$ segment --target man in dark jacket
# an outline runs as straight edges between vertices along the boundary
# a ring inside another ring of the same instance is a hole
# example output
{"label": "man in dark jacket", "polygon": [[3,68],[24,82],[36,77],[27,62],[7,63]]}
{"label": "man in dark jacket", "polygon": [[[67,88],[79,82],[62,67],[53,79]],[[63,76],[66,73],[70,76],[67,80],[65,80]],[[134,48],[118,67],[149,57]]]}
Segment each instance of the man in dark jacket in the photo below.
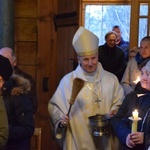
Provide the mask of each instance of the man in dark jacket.
{"label": "man in dark jacket", "polygon": [[126,64],[124,51],[119,47],[116,44],[117,38],[117,34],[115,32],[111,31],[109,32],[105,35],[105,39],[106,43],[103,45],[99,46],[99,61],[102,65],[105,70],[110,72],[116,75],[119,81],[120,82],[122,78],[126,65],[124,64]]}
{"label": "man in dark jacket", "polygon": [[31,86],[29,80],[26,79],[20,76],[13,74],[12,76],[13,70],[13,69],[10,63],[9,59],[0,55],[0,78],[1,82],[0,87],[0,92],[5,104],[8,120],[9,129],[9,133],[8,140],[6,145],[5,150],[30,150],[30,139],[33,134],[34,130],[33,110],[30,99],[27,95],[30,90]]}
{"label": "man in dark jacket", "polygon": [[0,49],[0,54],[9,59],[12,66],[15,74],[19,75],[29,80],[31,84],[31,89],[28,93],[28,95],[32,103],[33,109],[34,114],[37,110],[38,104],[37,96],[36,83],[32,77],[32,76],[18,68],[17,65],[17,61],[16,56],[14,52],[11,48],[7,47],[3,47],[5,48]]}

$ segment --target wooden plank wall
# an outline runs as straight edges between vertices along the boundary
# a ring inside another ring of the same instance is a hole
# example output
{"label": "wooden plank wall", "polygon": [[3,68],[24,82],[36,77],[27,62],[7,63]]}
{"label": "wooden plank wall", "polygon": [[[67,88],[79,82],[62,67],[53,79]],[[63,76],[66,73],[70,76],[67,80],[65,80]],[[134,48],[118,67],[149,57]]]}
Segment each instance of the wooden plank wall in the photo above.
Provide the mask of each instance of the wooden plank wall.
{"label": "wooden plank wall", "polygon": [[[54,15],[64,13],[69,13],[75,11],[78,13],[79,7],[79,0],[59,0],[61,1],[53,0],[15,0],[15,49],[17,56],[18,66],[25,71],[32,75],[36,81],[37,86],[38,98],[38,109],[35,115],[35,127],[42,127],[42,150],[48,150],[52,149],[55,150],[59,150],[60,148],[54,140],[51,133],[50,128],[49,115],[47,109],[47,105],[51,97],[55,91],[61,78],[67,73],[73,70],[73,63],[69,58],[76,59],[76,55],[73,49],[72,44],[72,38],[75,32],[79,25],[63,27],[59,27],[56,32],[53,20]],[[48,80],[48,90],[44,91],[43,88],[43,80],[45,76]],[[73,21],[78,22],[78,16],[77,18]]]}
{"label": "wooden plank wall", "polygon": [[[57,60],[56,56],[57,52],[57,36],[55,32],[54,31],[53,17],[54,15],[57,11],[57,0],[38,0],[38,18],[37,22],[38,26],[38,43],[37,64],[37,87],[39,94],[38,96],[39,100],[39,104],[38,111],[36,117],[36,125],[41,126],[42,128],[42,150],[52,149],[57,150],[55,149],[59,149],[52,137],[52,135],[50,129],[50,121],[47,108],[47,105],[52,94],[52,92],[56,87],[56,82],[57,82],[55,78],[57,74],[56,75],[57,69]],[[44,76],[48,78],[48,91],[43,91],[43,80]]]}
{"label": "wooden plank wall", "polygon": [[35,78],[36,78],[36,62],[37,44],[37,2],[34,0],[26,0],[22,1],[18,0],[15,0],[15,49],[17,56],[18,59],[17,59],[19,67],[26,71],[30,74]]}

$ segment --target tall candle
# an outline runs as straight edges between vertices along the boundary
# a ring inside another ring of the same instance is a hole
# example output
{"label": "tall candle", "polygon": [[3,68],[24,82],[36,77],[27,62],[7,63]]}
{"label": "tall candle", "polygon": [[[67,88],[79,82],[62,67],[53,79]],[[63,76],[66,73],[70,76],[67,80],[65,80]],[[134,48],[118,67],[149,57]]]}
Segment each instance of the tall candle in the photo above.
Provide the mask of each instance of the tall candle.
{"label": "tall candle", "polygon": [[137,131],[138,120],[137,122],[137,120],[133,120],[132,125],[132,131],[131,132],[133,133]]}
{"label": "tall candle", "polygon": [[132,127],[132,133],[137,131],[138,119],[138,111],[136,110],[132,112],[133,117],[132,115],[133,118]]}

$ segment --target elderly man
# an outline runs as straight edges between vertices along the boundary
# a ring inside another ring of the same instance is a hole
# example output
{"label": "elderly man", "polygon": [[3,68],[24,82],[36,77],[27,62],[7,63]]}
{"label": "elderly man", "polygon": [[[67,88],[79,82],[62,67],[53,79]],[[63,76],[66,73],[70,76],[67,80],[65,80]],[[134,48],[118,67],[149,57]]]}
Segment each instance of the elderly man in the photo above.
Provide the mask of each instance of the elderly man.
{"label": "elderly man", "polygon": [[4,56],[4,57],[8,58],[13,68],[15,74],[19,75],[29,80],[31,84],[31,89],[29,93],[28,94],[29,97],[32,103],[33,107],[34,114],[37,110],[38,106],[37,94],[36,87],[36,83],[32,77],[32,76],[18,68],[17,65],[17,61],[16,56],[13,50],[14,49],[12,49],[8,47],[2,47],[4,48],[0,49],[0,55]]}
{"label": "elderly man", "polygon": [[[84,150],[82,149],[91,150],[95,150],[97,147],[94,142],[88,118],[97,114],[113,116],[117,111],[119,107],[122,103],[124,96],[122,87],[120,85],[116,76],[104,70],[102,66],[98,61],[98,37],[86,29],[81,26],[74,35],[72,44],[78,56],[78,62],[79,62],[78,66],[75,70],[68,74],[63,77],[56,91],[50,100],[48,106],[48,110],[51,118],[54,134],[54,135],[63,148],[63,150]],[[73,89],[73,82],[75,78],[80,78],[85,82],[83,87],[77,96],[75,101],[70,111],[70,113],[68,116],[69,103]],[[98,149],[105,150],[112,150],[114,145],[113,144],[113,139],[111,135],[107,135],[102,138],[100,138],[98,142],[100,146]]]}
{"label": "elderly man", "polygon": [[99,61],[102,65],[104,69],[112,73],[117,76],[118,80],[121,81],[126,65],[125,54],[123,50],[119,47],[116,44],[117,39],[117,35],[116,32],[112,31],[108,32],[105,36],[105,40],[107,42],[103,45],[99,46]]}

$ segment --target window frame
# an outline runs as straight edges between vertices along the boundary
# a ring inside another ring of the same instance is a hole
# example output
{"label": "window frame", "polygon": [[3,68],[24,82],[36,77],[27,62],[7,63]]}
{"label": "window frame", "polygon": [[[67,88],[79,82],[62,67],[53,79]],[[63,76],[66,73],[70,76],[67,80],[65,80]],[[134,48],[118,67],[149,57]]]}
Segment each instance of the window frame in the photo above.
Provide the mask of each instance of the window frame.
{"label": "window frame", "polygon": [[[85,5],[89,5],[91,4],[95,5],[100,4],[117,5],[131,5],[131,10],[130,27],[130,49],[134,47],[138,46],[138,42],[139,26],[139,20],[144,17],[144,18],[146,17],[148,19],[147,34],[148,35],[150,35],[150,1],[148,0],[108,0],[80,0],[80,4],[79,23],[80,26],[84,26],[85,10]],[[140,12],[139,14],[140,8],[139,10],[141,2],[142,3],[148,3],[148,14],[147,16],[140,16]],[[135,13],[136,12],[138,13]]]}
{"label": "window frame", "polygon": [[85,11],[85,5],[90,5],[91,4],[96,5],[100,4],[100,5],[104,4],[111,5],[122,5],[127,4],[125,5],[129,4],[127,5],[131,4],[131,0],[125,0],[127,1],[121,0],[116,1],[118,0],[110,0],[112,1],[105,0],[107,1],[103,0],[80,0],[80,8],[79,21],[79,25],[84,26]]}
{"label": "window frame", "polygon": [[[148,27],[147,31],[147,35],[150,35],[150,1],[148,0],[137,0],[133,2],[133,0],[131,2],[131,14],[130,29],[131,27],[130,32],[130,47],[136,47],[134,46],[138,45],[139,29],[139,20],[144,17],[144,18],[146,17],[148,20],[148,24],[147,29]],[[148,3],[148,14],[147,16],[140,16],[140,12],[139,14],[140,8],[140,4],[142,4],[143,3]],[[134,13],[137,12],[139,13]]]}

